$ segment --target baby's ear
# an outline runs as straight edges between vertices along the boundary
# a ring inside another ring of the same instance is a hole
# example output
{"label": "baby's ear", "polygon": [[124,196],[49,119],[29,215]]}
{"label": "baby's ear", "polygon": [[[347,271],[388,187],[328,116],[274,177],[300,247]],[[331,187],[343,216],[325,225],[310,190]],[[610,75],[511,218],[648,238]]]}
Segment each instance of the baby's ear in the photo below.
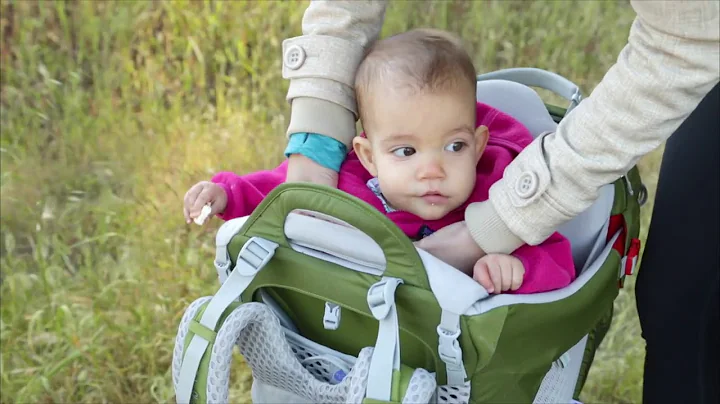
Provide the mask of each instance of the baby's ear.
{"label": "baby's ear", "polygon": [[474,134],[476,142],[476,161],[479,161],[484,151],[488,141],[489,136],[489,132],[487,127],[483,125],[479,125],[476,129]]}
{"label": "baby's ear", "polygon": [[377,177],[377,171],[376,166],[373,159],[372,150],[372,146],[370,141],[367,137],[357,136],[353,138],[353,148],[360,161],[364,167],[372,176]]}

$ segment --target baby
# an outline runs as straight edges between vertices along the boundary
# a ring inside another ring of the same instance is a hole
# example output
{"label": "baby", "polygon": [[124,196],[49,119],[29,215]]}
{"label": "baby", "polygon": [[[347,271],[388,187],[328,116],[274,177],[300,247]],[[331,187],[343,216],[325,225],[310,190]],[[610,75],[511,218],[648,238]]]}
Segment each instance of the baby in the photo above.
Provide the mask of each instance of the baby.
{"label": "baby", "polygon": [[[378,41],[368,51],[357,72],[355,87],[359,111],[364,133],[353,140],[353,150],[340,168],[338,188],[361,199],[383,212],[413,240],[420,239],[445,226],[464,220],[464,211],[469,203],[487,200],[490,186],[502,177],[504,168],[533,138],[521,123],[500,111],[476,101],[476,72],[471,59],[456,38],[442,31],[417,29]],[[575,273],[569,241],[556,232],[539,246],[524,245],[511,254],[487,254],[473,268],[462,268],[491,293],[536,293],[565,287],[574,279]],[[228,172],[217,173],[211,180],[198,183],[187,192],[184,202],[185,219],[188,223],[199,215],[206,204],[211,203],[211,214],[226,220],[251,214],[267,194],[286,179],[286,161],[277,168],[241,176]]]}

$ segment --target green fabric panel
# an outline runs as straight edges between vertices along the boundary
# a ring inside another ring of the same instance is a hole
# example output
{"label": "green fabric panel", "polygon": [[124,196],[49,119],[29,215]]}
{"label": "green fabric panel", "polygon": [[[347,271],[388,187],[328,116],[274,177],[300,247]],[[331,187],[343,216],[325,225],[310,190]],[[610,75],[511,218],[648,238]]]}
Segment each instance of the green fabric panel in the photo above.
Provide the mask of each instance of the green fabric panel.
{"label": "green fabric panel", "polygon": [[[598,273],[578,292],[561,301],[539,304],[518,304],[506,307],[507,317],[501,334],[497,339],[497,347],[487,366],[479,367],[472,376],[471,403],[512,403],[531,402],[552,362],[593,329],[617,296],[617,270],[619,263],[619,255],[613,250]],[[494,311],[469,319],[470,325],[479,337],[482,329],[493,329],[485,324],[486,319]]]}
{"label": "green fabric panel", "polygon": [[[208,344],[200,362],[193,387],[190,404],[207,403],[207,380],[211,353],[214,345],[214,337]],[[193,327],[193,323],[197,324],[203,334],[198,333],[202,338],[204,334],[211,333],[215,335],[227,318],[241,303],[237,302],[231,303],[218,320],[215,330],[210,330],[204,326],[200,325],[199,322],[209,302],[209,301],[202,305],[191,322],[188,332],[185,338],[183,352],[185,353],[198,327]]]}
{"label": "green fabric panel", "polygon": [[[472,379],[473,369],[479,369],[488,366],[496,351],[507,317],[509,306],[502,306],[478,316],[461,316],[461,333],[459,337],[461,347],[463,351],[463,359],[467,372],[468,377]],[[469,365],[474,363],[476,364],[473,368]],[[438,383],[441,385],[445,383]]]}
{"label": "green fabric panel", "polygon": [[195,320],[191,320],[189,327],[189,332],[193,333],[210,342],[214,342],[217,335],[217,333],[209,329]]}
{"label": "green fabric panel", "polygon": [[597,350],[610,328],[614,312],[614,306],[611,304],[605,315],[598,322],[594,329],[589,333],[577,381],[573,395],[573,399],[578,400],[587,378]]}
{"label": "green fabric panel", "polygon": [[[366,301],[367,291],[380,277],[361,273],[296,252],[290,248],[279,247],[274,256],[260,272],[242,295],[242,301],[261,300],[255,294],[260,287],[266,290],[289,316],[306,338],[349,355],[356,356],[362,348],[375,345],[378,328],[378,323],[371,314]],[[444,364],[437,355],[438,336],[436,328],[440,321],[441,309],[431,291],[401,283],[396,290],[396,302],[400,324],[401,362],[414,368],[419,367],[438,372],[438,382],[444,385],[446,378]],[[325,330],[322,322],[325,301],[337,304],[341,307],[341,320],[337,330]],[[468,329],[464,328],[460,337],[462,345],[466,369],[475,369],[478,356],[471,341]]]}
{"label": "green fabric panel", "polygon": [[364,404],[388,404],[395,403],[399,404],[399,402],[393,401],[385,401],[372,399],[365,397],[362,402]]}
{"label": "green fabric panel", "polygon": [[[367,203],[338,189],[310,183],[285,183],[274,189],[254,211],[241,230],[240,234],[265,238],[284,246],[288,246],[283,229],[286,217],[293,209],[305,209],[329,215],[349,223],[369,236],[382,248],[387,264],[385,275],[402,279],[408,284],[430,290],[427,275],[421,270],[422,262],[411,240],[391,221],[383,214]],[[229,247],[233,260],[242,246],[233,240]]]}
{"label": "green fabric panel", "polygon": [[[391,391],[391,395],[390,399],[394,402],[401,402],[401,387],[400,383],[403,372],[400,370],[393,370],[392,375]],[[409,380],[407,380],[407,381],[409,385]],[[407,388],[407,384],[405,387]]]}

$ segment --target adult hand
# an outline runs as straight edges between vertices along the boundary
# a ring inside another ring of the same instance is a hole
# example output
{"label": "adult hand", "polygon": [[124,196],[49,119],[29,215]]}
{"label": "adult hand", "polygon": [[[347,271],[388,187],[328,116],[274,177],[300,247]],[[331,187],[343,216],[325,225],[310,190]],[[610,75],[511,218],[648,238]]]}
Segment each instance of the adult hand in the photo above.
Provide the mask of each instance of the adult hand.
{"label": "adult hand", "polygon": [[473,239],[464,221],[462,221],[445,227],[426,237],[419,241],[414,242],[415,246],[420,248],[471,276],[475,263],[486,254]]}
{"label": "adult hand", "polygon": [[318,164],[311,159],[301,154],[293,154],[289,157],[286,182],[309,182],[328,186],[336,188],[338,181],[338,172]]}

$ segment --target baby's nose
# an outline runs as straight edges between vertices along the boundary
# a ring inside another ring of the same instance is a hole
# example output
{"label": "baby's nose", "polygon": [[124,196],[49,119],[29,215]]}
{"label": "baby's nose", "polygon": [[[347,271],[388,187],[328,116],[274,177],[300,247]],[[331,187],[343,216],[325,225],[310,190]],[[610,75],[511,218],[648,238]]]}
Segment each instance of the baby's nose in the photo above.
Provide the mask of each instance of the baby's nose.
{"label": "baby's nose", "polygon": [[420,179],[437,179],[445,177],[445,173],[441,163],[435,159],[429,161],[422,165],[422,166],[418,172]]}

